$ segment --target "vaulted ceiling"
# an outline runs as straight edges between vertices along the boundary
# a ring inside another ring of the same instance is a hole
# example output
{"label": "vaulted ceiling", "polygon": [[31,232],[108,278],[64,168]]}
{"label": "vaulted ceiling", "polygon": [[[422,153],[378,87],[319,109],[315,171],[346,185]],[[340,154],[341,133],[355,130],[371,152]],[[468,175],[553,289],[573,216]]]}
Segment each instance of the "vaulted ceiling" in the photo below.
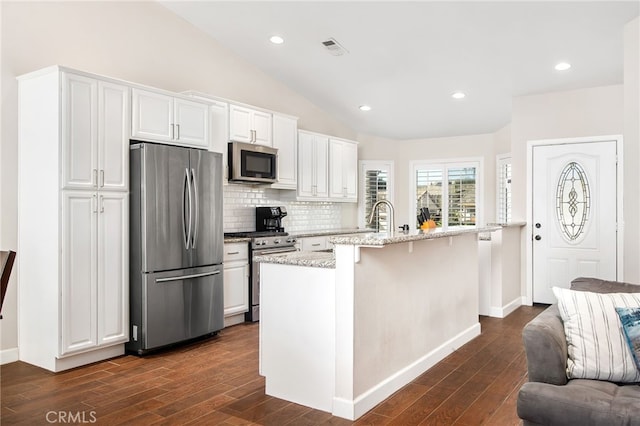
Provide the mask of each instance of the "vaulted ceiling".
{"label": "vaulted ceiling", "polygon": [[[336,1],[328,2],[162,1],[164,6],[207,33],[221,44],[274,78],[282,82],[359,132],[396,139],[405,139],[488,133],[494,132],[510,122],[512,98],[517,96],[623,83],[623,27],[639,14],[639,1],[502,2],[425,2]],[[335,57],[321,43],[330,38],[338,42],[348,52]],[[559,62],[571,63],[570,70],[558,71],[553,68]],[[280,35],[285,42],[276,46],[268,40],[273,35]],[[467,96],[456,100],[450,95],[459,91]],[[359,105],[370,105],[371,111],[362,112]]]}

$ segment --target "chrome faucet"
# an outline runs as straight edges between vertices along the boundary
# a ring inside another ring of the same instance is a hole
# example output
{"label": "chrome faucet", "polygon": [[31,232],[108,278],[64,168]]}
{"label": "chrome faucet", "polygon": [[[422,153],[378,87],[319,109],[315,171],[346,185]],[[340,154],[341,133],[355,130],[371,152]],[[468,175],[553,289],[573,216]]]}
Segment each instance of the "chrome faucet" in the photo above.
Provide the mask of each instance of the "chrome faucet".
{"label": "chrome faucet", "polygon": [[389,212],[389,224],[388,231],[391,235],[395,231],[394,216],[394,208],[391,202],[385,199],[376,202],[373,206],[371,210],[371,214],[368,221],[368,225],[372,223],[375,213],[376,209],[379,205],[383,204],[387,205]]}

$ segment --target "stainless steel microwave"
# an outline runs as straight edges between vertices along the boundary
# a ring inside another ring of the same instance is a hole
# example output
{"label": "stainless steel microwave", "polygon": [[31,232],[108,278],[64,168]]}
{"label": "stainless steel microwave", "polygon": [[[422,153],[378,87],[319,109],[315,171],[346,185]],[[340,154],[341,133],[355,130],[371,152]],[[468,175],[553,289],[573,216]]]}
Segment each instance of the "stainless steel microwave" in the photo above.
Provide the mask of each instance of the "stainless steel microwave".
{"label": "stainless steel microwave", "polygon": [[229,173],[228,180],[232,182],[267,183],[273,183],[277,182],[277,149],[261,145],[238,142],[228,142],[228,161]]}

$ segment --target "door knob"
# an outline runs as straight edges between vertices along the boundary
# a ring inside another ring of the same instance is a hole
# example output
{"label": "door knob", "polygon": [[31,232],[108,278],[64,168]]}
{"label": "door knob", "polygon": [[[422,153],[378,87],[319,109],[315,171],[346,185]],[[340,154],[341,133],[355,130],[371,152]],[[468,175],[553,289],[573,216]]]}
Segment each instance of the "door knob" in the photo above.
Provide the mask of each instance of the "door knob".
{"label": "door knob", "polygon": [[533,238],[535,238],[535,240],[539,241],[543,238],[539,235],[537,235]]}

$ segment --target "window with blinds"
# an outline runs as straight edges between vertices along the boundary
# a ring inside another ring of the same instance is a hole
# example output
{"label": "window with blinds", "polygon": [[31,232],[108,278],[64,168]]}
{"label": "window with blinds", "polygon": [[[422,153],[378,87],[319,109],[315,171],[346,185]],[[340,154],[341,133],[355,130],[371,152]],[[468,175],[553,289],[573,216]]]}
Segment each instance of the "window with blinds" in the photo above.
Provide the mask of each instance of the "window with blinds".
{"label": "window with blinds", "polygon": [[497,162],[497,185],[496,194],[497,206],[496,213],[498,223],[507,223],[511,221],[511,161],[511,157],[504,156],[506,157],[498,157]]}
{"label": "window with blinds", "polygon": [[[378,201],[387,198],[388,175],[387,171],[381,170],[366,170],[365,173],[364,197],[365,205],[364,213],[367,220],[370,218],[372,206]],[[385,208],[378,208],[374,214],[373,222],[371,223],[371,227],[374,227],[380,231],[383,232],[388,230],[388,214],[386,206]]]}
{"label": "window with blinds", "polygon": [[477,222],[478,200],[478,177],[479,163],[457,163],[435,164],[423,163],[414,164],[415,178],[415,203],[416,225],[420,225],[419,215],[422,208],[428,207],[431,218],[435,221],[437,226],[474,226]]}
{"label": "window with blinds", "polygon": [[420,213],[420,209],[425,207],[429,209],[430,217],[435,221],[437,226],[442,226],[442,220],[443,170],[433,169],[418,169],[416,172],[416,220],[420,226],[418,217]]}
{"label": "window with blinds", "polygon": [[389,223],[389,214],[387,206],[383,205],[376,209],[371,225],[368,222],[373,206],[377,201],[385,199],[393,202],[393,163],[389,161],[374,161],[364,160],[360,162],[360,187],[362,190],[358,191],[359,195],[359,226],[376,229],[382,232],[388,231]]}
{"label": "window with blinds", "polygon": [[475,225],[476,221],[476,167],[463,167],[461,168],[452,168],[448,170],[448,226]]}

